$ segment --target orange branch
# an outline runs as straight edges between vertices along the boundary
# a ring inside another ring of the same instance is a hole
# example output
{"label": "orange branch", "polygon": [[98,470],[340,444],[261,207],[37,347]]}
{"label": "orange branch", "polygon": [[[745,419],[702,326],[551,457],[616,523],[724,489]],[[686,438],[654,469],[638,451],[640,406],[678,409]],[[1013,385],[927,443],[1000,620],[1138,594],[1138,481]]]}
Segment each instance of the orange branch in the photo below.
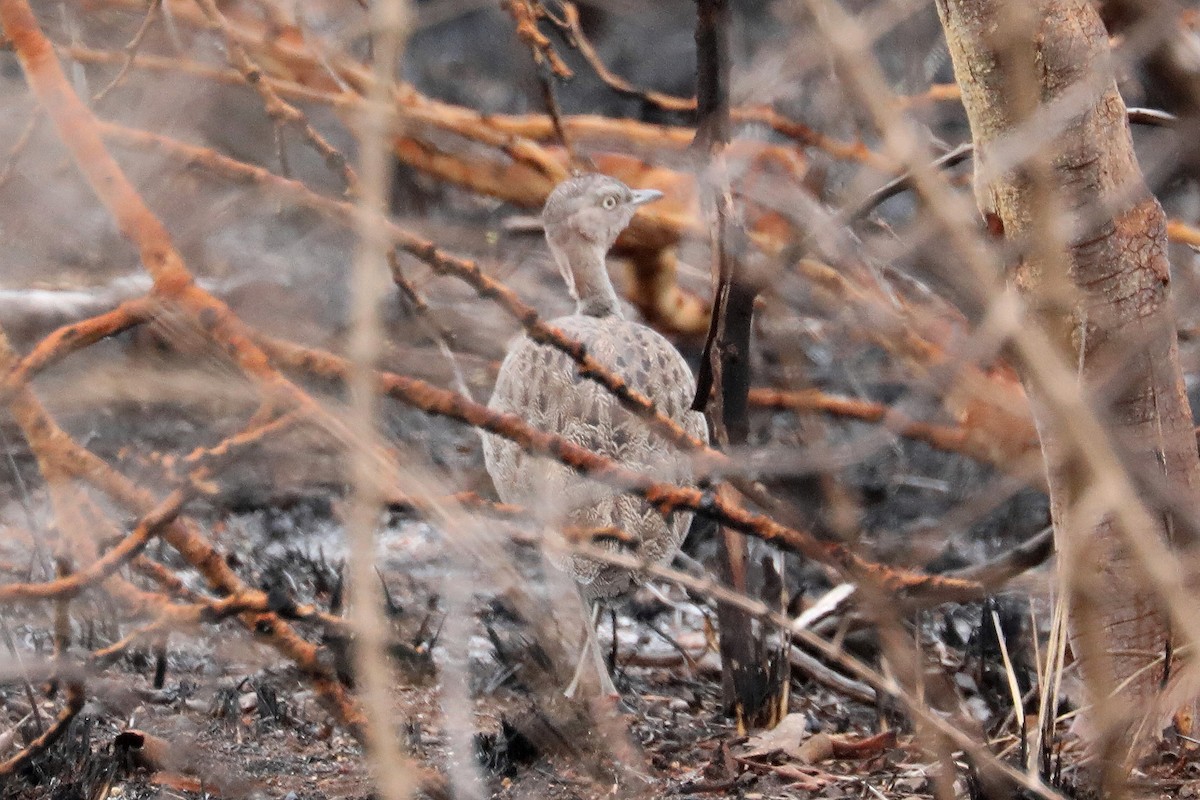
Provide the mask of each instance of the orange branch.
{"label": "orange branch", "polygon": [[6,777],[14,774],[32,759],[54,744],[62,735],[75,717],[82,709],[86,699],[82,682],[72,681],[67,684],[66,703],[51,726],[16,755],[0,764],[0,777]]}
{"label": "orange branch", "polygon": [[[523,301],[506,285],[484,273],[477,262],[450,254],[438,248],[433,242],[404,229],[389,220],[383,222],[384,232],[395,246],[423,261],[436,273],[455,277],[471,286],[481,297],[492,299],[521,325],[533,340],[559,349],[577,362],[581,375],[602,385],[615,395],[627,409],[646,420],[667,439],[686,449],[703,449],[703,445],[684,431],[675,421],[657,411],[652,401],[587,354],[583,345],[541,319],[534,308]],[[101,130],[118,141],[168,154],[185,162],[270,191],[309,208],[320,211],[345,224],[353,224],[358,210],[353,204],[318,194],[300,182],[275,175],[268,170],[223,156],[210,149],[186,144],[157,134],[125,128],[111,123],[100,123]],[[717,451],[703,450],[710,457],[721,458]],[[246,347],[256,347],[247,340]]]}
{"label": "orange branch", "polygon": [[996,441],[993,431],[962,425],[956,426],[940,425],[914,420],[899,410],[877,402],[831,395],[818,390],[781,390],[766,388],[752,388],[749,399],[752,405],[761,408],[797,411],[817,411],[869,422],[881,422],[895,434],[928,444],[943,451],[962,454],[1002,467],[1012,465],[1014,457],[1036,450],[1038,443],[1035,432],[1031,429],[1023,441]]}
{"label": "orange branch", "polygon": [[[887,592],[914,594],[929,591],[949,599],[978,596],[979,586],[971,582],[959,581],[897,569],[863,559],[840,543],[817,540],[812,534],[783,525],[766,516],[749,511],[736,502],[714,493],[658,481],[556,435],[537,430],[513,414],[501,414],[451,391],[439,388],[420,380],[389,372],[377,372],[378,391],[428,413],[451,418],[506,438],[532,453],[550,457],[592,477],[642,497],[664,515],[685,509],[713,518],[722,524],[834,567],[849,578],[880,583]],[[274,361],[324,378],[344,381],[351,367],[345,359],[320,350],[262,336],[257,341]]]}
{"label": "orange branch", "polygon": [[175,490],[160,504],[137,523],[133,532],[113,548],[82,570],[65,575],[55,580],[38,583],[17,583],[0,586],[0,604],[73,597],[92,585],[102,581],[140,553],[155,535],[177,518],[192,493],[184,490]]}
{"label": "orange branch", "polygon": [[[225,305],[197,286],[160,221],[153,214],[104,147],[96,120],[75,94],[26,0],[0,0],[0,23],[13,44],[29,84],[90,186],[117,222],[121,232],[137,246],[145,267],[154,280],[156,293],[179,303],[268,395],[280,390],[297,406],[318,408],[311,398],[282,378],[247,336],[246,329]],[[156,505],[154,499],[80,446],[55,426],[31,392],[17,392],[26,409],[25,433],[53,440],[55,463],[111,492],[115,498],[147,515]],[[296,661],[337,716],[358,737],[363,731],[363,716],[345,690],[320,659],[316,648],[297,634],[274,614],[252,614],[243,618],[251,630],[262,631],[279,651]],[[246,588],[221,557],[194,528],[176,521],[166,526],[162,536],[216,586],[229,594]]]}
{"label": "orange branch", "polygon": [[[156,302],[148,298],[137,298],[126,302],[111,311],[85,320],[65,325],[45,336],[33,350],[18,363],[11,373],[3,378],[3,385],[8,390],[25,384],[37,374],[58,361],[103,339],[112,336],[148,321],[153,315]],[[1,402],[5,395],[0,395]]]}
{"label": "orange branch", "polygon": [[0,24],[13,45],[31,88],[90,185],[117,222],[121,233],[138,246],[141,259],[160,291],[169,296],[190,283],[192,279],[159,220],[152,214],[105,148],[90,111],[76,95],[61,68],[52,46],[43,34],[26,0],[3,0],[0,4]]}

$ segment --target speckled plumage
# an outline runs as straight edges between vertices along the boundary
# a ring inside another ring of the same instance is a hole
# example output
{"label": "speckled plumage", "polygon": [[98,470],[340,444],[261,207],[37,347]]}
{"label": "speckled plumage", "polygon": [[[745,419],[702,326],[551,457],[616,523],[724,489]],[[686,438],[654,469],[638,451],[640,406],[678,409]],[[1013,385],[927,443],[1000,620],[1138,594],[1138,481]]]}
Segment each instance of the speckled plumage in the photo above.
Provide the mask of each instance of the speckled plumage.
{"label": "speckled plumage", "polygon": [[[577,305],[577,313],[551,322],[584,344],[588,353],[638,391],[651,398],[658,409],[700,440],[709,439],[703,415],[689,409],[695,392],[695,380],[684,358],[664,337],[646,326],[624,318],[605,268],[605,254],[641,204],[661,196],[656,192],[631,190],[621,182],[602,175],[584,175],[561,183],[549,197],[543,215],[549,246]],[[542,431],[556,434],[638,471],[671,481],[689,482],[688,458],[629,411],[604,387],[578,375],[576,364],[564,353],[521,336],[511,344],[498,376],[489,408],[518,415]],[[591,528],[615,526],[640,538],[637,553],[650,564],[670,561],[686,534],[692,514],[678,512],[668,521],[642,499],[583,476],[552,459],[531,456],[503,437],[483,436],[486,465],[502,501],[531,506],[549,520]],[[634,572],[580,556],[569,556],[561,566],[574,576],[585,599],[598,600],[622,594],[640,579]],[[608,541],[600,545],[614,550],[621,545]]]}
{"label": "speckled plumage", "polygon": [[[522,336],[510,349],[502,365],[489,406],[495,410],[517,414],[539,430],[554,433],[634,469],[669,480],[686,480],[686,457],[625,408],[607,389],[578,375],[574,361],[560,351]],[[502,501],[523,504],[562,500],[564,521],[584,527],[615,526],[640,537],[639,556],[651,563],[662,563],[673,557],[687,532],[692,514],[676,513],[669,522],[642,499],[584,477],[554,460],[531,456],[506,439],[488,435],[484,447],[486,464]],[[696,388],[691,370],[677,350],[662,336],[646,326],[623,318],[574,315],[553,320],[553,324],[585,345],[589,354],[640,392],[652,398],[658,408],[692,435],[707,442],[707,428],[702,415],[689,409]],[[575,555],[561,565],[575,577],[586,599],[609,598],[627,591],[636,577],[627,570]],[[619,545],[608,541],[601,545],[615,550]]]}

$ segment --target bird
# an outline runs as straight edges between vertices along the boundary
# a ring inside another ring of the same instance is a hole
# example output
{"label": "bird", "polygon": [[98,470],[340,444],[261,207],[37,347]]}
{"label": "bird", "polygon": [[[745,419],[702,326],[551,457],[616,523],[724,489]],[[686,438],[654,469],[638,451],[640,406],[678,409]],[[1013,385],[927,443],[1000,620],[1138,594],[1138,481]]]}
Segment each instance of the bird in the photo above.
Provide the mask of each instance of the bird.
{"label": "bird", "polygon": [[[710,435],[703,414],[691,409],[697,383],[685,358],[664,336],[646,325],[626,317],[606,269],[606,254],[641,206],[663,197],[656,189],[633,190],[614,177],[592,173],[567,178],[551,191],[541,212],[544,232],[551,254],[576,305],[574,314],[553,319],[550,324],[582,343],[588,354],[654,403],[656,408],[706,445]],[[521,334],[508,346],[488,405],[493,411],[517,414],[538,430],[559,435],[636,471],[690,484],[687,456],[624,407],[608,389],[580,375],[575,362],[562,351]],[[671,561],[686,535],[692,514],[680,511],[667,519],[643,499],[589,479],[551,458],[529,454],[507,439],[485,433],[483,443],[486,468],[502,501],[536,507],[543,515],[577,527],[621,529],[635,537],[634,553],[651,566]],[[603,694],[617,695],[594,633],[602,604],[625,595],[645,580],[640,571],[606,563],[579,553],[551,559],[573,577],[584,603],[592,608],[584,649],[590,649]],[[583,652],[566,695],[575,694],[587,659]],[[598,545],[614,551],[623,545],[607,540]]]}

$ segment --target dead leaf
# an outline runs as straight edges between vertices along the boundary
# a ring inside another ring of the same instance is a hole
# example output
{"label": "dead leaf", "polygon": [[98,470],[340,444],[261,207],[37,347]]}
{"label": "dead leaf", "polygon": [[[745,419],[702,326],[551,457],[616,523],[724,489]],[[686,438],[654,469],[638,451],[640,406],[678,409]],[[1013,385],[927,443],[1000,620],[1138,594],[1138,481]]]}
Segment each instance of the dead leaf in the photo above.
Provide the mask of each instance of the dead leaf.
{"label": "dead leaf", "polygon": [[797,749],[794,758],[804,764],[814,764],[833,758],[835,749],[834,738],[828,734],[818,733],[812,736]]}
{"label": "dead leaf", "polygon": [[775,752],[781,752],[791,758],[800,760],[799,753],[802,745],[809,736],[807,728],[808,720],[806,714],[796,712],[786,715],[776,727],[753,736],[748,739],[742,756],[748,758],[760,757]]}
{"label": "dead leaf", "polygon": [[763,732],[747,740],[745,751],[741,754],[741,758],[760,759],[770,754],[781,753],[794,762],[811,765],[834,758],[862,760],[874,757],[896,744],[895,731],[889,731],[864,738],[848,734],[831,735],[824,733],[809,734],[807,727],[807,716],[802,713],[793,713],[786,716],[774,729]]}
{"label": "dead leaf", "polygon": [[211,786],[207,786],[199,779],[195,777],[172,772],[159,772],[151,776],[150,784],[178,791],[197,793],[204,792],[209,796],[220,796],[214,795],[215,789]]}
{"label": "dead leaf", "polygon": [[818,770],[808,771],[790,765],[784,765],[771,768],[771,772],[788,782],[787,788],[791,789],[814,792],[824,789],[832,780],[832,776]]}
{"label": "dead leaf", "polygon": [[116,736],[113,743],[114,747],[117,751],[127,753],[133,764],[150,772],[156,772],[174,767],[180,759],[172,744],[161,738],[136,729],[127,729]]}
{"label": "dead leaf", "polygon": [[896,744],[896,732],[892,730],[867,737],[861,738],[845,734],[832,736],[833,748],[833,756],[842,759],[856,759],[861,760],[875,757]]}

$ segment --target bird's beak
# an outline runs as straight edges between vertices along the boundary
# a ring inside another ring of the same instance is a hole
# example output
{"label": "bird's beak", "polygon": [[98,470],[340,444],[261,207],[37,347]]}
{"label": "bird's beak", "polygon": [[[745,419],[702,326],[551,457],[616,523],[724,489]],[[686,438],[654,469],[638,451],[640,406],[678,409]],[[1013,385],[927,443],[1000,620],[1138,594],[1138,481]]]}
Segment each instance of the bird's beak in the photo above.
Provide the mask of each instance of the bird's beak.
{"label": "bird's beak", "polygon": [[634,206],[640,206],[657,200],[663,197],[663,192],[652,189],[632,190],[630,204]]}

